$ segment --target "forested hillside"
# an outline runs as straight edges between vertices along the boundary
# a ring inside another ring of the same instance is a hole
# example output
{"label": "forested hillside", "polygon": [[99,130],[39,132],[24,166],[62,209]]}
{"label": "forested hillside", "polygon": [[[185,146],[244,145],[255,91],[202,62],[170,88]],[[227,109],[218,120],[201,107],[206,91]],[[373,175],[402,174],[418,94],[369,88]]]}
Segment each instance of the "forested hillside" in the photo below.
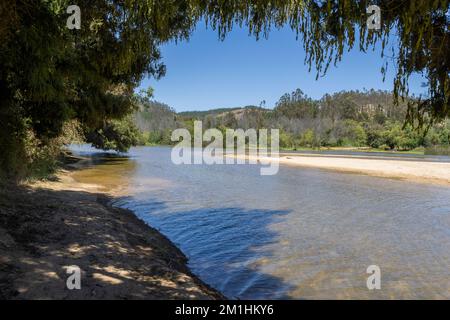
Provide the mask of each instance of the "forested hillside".
{"label": "forested hillside", "polygon": [[144,132],[144,138],[140,141],[146,144],[171,144],[170,137],[171,130],[178,127],[184,127],[192,130],[194,120],[203,120],[203,129],[212,128],[226,129],[273,128],[280,129],[280,147],[287,149],[329,147],[368,147],[377,149],[407,151],[420,147],[430,147],[440,145],[449,145],[450,137],[450,121],[443,121],[418,129],[405,122],[409,102],[413,102],[413,99],[406,99],[398,105],[394,104],[392,93],[385,91],[344,91],[324,96],[320,99],[316,100],[310,98],[299,89],[283,95],[272,110],[251,106],[242,108],[222,109],[215,109],[208,111],[177,113],[167,105],[154,101],[148,100],[135,117],[137,126]]}

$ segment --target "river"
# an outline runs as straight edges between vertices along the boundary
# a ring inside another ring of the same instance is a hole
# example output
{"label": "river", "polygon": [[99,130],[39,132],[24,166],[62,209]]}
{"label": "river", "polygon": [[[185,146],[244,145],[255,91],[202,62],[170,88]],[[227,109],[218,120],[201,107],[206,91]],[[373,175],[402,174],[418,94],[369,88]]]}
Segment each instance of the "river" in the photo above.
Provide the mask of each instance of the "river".
{"label": "river", "polygon": [[[176,244],[188,256],[190,269],[203,280],[230,298],[249,299],[417,299],[450,298],[450,188],[446,186],[305,168],[281,166],[277,175],[261,177],[258,165],[173,165],[170,159],[170,147],[133,147],[127,157],[106,156],[85,146],[73,147],[75,153],[93,156],[97,165],[77,173],[73,176],[82,182],[103,184],[108,188],[121,191],[113,204],[130,209],[150,225],[158,229]],[[379,266],[381,273],[381,290],[367,290],[366,281],[370,275],[366,271],[369,265]]]}

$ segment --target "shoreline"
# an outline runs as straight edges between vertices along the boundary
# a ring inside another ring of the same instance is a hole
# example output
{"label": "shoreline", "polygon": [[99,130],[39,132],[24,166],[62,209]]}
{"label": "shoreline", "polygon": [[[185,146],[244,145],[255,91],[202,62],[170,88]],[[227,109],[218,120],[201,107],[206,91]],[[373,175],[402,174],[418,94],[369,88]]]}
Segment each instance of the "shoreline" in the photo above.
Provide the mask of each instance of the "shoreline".
{"label": "shoreline", "polygon": [[[132,211],[110,206],[111,195],[99,191],[96,187],[76,182],[71,176],[74,171],[60,170],[56,176],[56,181],[45,181],[29,183],[18,186],[0,186],[0,279],[0,299],[226,299],[221,293],[206,284],[190,271],[187,265],[188,259],[169,239],[137,217]],[[81,290],[67,290],[66,283],[68,277],[67,268],[73,265],[79,266],[81,270]]]}
{"label": "shoreline", "polygon": [[357,156],[325,155],[308,154],[298,155],[284,155],[280,153],[280,158],[243,155],[234,155],[235,158],[258,161],[264,164],[271,162],[279,162],[280,165],[286,165],[294,167],[303,167],[321,169],[338,172],[369,175],[377,177],[406,180],[423,183],[439,184],[441,185],[450,186],[450,163],[446,162],[430,162],[409,160],[372,158],[364,158]]}

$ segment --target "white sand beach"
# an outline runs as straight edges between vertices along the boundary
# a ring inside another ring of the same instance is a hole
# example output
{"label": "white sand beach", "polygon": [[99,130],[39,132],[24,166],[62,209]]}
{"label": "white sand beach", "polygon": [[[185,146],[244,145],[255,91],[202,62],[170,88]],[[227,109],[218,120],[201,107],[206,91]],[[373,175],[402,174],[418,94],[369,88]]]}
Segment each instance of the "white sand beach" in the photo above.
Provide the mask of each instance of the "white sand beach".
{"label": "white sand beach", "polygon": [[301,167],[308,167],[339,171],[343,172],[364,174],[382,177],[391,178],[405,179],[428,183],[436,183],[450,185],[450,162],[436,162],[415,160],[391,159],[376,156],[370,157],[331,155],[305,154],[280,154],[279,158],[272,157],[244,156],[237,156],[260,161],[279,161],[280,165],[287,165]]}

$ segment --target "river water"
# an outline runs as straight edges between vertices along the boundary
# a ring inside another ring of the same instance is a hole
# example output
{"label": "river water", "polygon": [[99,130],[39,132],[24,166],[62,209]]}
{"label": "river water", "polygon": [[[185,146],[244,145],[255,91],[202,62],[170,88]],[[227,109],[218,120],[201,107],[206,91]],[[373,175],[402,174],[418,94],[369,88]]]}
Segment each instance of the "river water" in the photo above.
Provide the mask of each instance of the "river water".
{"label": "river water", "polygon": [[[97,165],[76,174],[75,178],[84,182],[103,184],[122,193],[113,204],[132,210],[142,219],[169,237],[188,256],[190,269],[207,283],[221,291],[229,298],[250,299],[392,299],[421,299],[450,298],[450,187],[307,168],[281,167],[279,173],[273,176],[261,176],[258,165],[173,165],[170,159],[170,148],[160,147],[133,148],[125,158],[106,156],[84,147],[73,147],[75,153],[92,155],[98,161]],[[369,275],[366,271],[369,265],[377,265],[381,271],[381,290],[368,290],[366,282]]]}

